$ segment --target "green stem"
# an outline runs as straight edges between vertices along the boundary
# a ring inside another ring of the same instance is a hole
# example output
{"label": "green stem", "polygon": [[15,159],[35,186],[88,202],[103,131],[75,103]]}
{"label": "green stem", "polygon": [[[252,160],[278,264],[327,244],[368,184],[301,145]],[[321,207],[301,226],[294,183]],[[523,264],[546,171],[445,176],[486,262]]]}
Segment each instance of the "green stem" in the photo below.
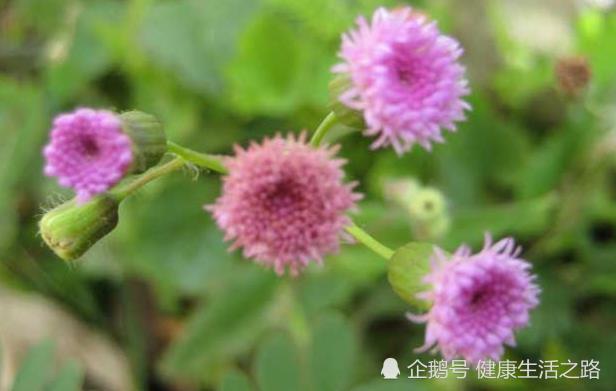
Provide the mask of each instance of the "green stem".
{"label": "green stem", "polygon": [[394,251],[384,245],[366,232],[358,226],[352,222],[352,225],[345,227],[346,231],[352,235],[356,240],[364,245],[374,252],[382,257],[388,261],[393,255]]}
{"label": "green stem", "polygon": [[221,174],[226,174],[228,171],[221,159],[221,157],[213,155],[202,153],[183,147],[173,142],[169,141],[167,142],[168,152],[172,153],[191,163],[203,168],[208,169]]}
{"label": "green stem", "polygon": [[318,127],[310,140],[310,144],[315,147],[319,146],[325,136],[334,125],[336,124],[338,119],[333,111],[325,117]]}
{"label": "green stem", "polygon": [[176,158],[168,162],[154,167],[153,167],[129,183],[119,185],[116,189],[112,190],[111,194],[119,201],[129,196],[146,184],[154,180],[178,169],[184,166],[185,162],[182,158]]}

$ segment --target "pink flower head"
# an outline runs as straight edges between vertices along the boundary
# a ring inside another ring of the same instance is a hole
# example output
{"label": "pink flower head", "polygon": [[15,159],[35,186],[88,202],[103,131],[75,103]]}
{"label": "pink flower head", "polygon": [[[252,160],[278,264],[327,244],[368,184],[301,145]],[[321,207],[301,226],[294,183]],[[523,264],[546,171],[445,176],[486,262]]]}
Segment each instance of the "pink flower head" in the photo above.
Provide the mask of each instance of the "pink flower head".
{"label": "pink flower head", "polygon": [[413,321],[427,323],[425,344],[417,351],[424,351],[433,347],[441,352],[446,361],[460,356],[473,364],[489,358],[497,362],[504,352],[503,344],[515,345],[514,332],[529,323],[529,311],[538,304],[539,289],[534,282],[536,277],[528,272],[532,265],[518,257],[522,249],[516,246],[513,239],[507,238],[493,244],[487,234],[485,244],[481,252],[472,255],[469,248],[462,246],[450,258],[437,248],[431,261],[432,265],[431,271],[423,281],[431,285],[431,290],[418,294],[419,298],[430,301],[432,306],[429,312],[423,315],[407,315]]}
{"label": "pink flower head", "polygon": [[261,146],[253,142],[248,149],[235,148],[236,156],[225,161],[230,173],[224,178],[223,192],[214,205],[208,206],[219,226],[226,233],[225,240],[235,240],[232,249],[242,247],[245,256],[274,269],[278,275],[283,275],[287,266],[292,275],[296,275],[304,269],[312,259],[321,264],[323,256],[337,251],[344,227],[350,222],[345,213],[355,207],[355,201],[361,197],[352,191],[355,183],[343,184],[343,159],[333,158],[339,148],[313,148],[307,144],[303,133],[297,140],[291,133],[286,139],[278,135],[272,139],[265,139]]}
{"label": "pink flower head", "polygon": [[464,75],[465,69],[458,61],[463,51],[456,39],[441,34],[434,22],[428,22],[424,16],[415,12],[409,7],[403,7],[390,11],[380,8],[375,11],[371,23],[361,16],[357,21],[357,29],[343,35],[340,53],[343,62],[333,67],[333,72],[350,76],[351,87],[339,96],[339,100],[348,107],[362,112],[367,127],[366,134],[377,137],[372,145],[373,149],[391,144],[399,155],[408,150],[416,143],[430,151],[432,142],[443,142],[441,127],[454,132],[455,122],[465,119],[464,110],[471,107],[461,98],[469,93]]}
{"label": "pink flower head", "polygon": [[73,188],[76,192],[78,202],[86,202],[93,196],[106,191],[122,179],[129,169],[133,160],[131,139],[123,133],[120,119],[113,113],[109,111],[80,108],[71,113],[61,114],[54,119],[49,143],[44,147],[44,156],[46,160],[44,171],[47,176],[57,176],[60,185]]}

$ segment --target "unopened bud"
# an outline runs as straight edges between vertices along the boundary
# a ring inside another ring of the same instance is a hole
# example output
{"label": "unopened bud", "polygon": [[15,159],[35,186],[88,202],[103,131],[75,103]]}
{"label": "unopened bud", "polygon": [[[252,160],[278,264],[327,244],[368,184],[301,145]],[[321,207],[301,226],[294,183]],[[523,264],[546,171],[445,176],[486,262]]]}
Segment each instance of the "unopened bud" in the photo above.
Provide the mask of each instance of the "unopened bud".
{"label": "unopened bud", "polygon": [[413,237],[418,240],[436,240],[443,236],[447,231],[450,225],[450,220],[445,199],[442,193],[434,188],[421,186],[418,182],[412,179],[396,179],[386,183],[385,188],[385,196],[408,211],[413,232]]}
{"label": "unopened bud", "polygon": [[119,116],[121,120],[124,133],[130,137],[133,145],[133,165],[131,171],[133,173],[141,173],[154,166],[161,160],[167,149],[167,142],[163,127],[156,117],[139,111],[130,111],[123,113]]}
{"label": "unopened bud", "polygon": [[79,204],[74,200],[69,201],[49,211],[44,215],[39,224],[40,233],[46,244],[62,259],[68,261],[77,259],[98,241],[114,229],[118,222],[118,201],[107,195],[100,195],[85,203]]}

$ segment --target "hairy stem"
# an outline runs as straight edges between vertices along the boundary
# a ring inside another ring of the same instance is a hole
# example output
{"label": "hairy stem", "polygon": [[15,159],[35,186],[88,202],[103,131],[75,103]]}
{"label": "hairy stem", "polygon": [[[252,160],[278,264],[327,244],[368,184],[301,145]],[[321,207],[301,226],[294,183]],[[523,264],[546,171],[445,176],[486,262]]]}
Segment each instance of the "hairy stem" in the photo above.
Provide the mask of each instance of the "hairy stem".
{"label": "hairy stem", "polygon": [[179,145],[169,140],[167,144],[168,148],[168,152],[172,153],[180,157],[186,161],[194,164],[202,168],[208,169],[221,174],[226,174],[228,171],[222,161],[221,157],[213,155],[197,152],[188,148]]}
{"label": "hairy stem", "polygon": [[319,125],[312,137],[310,141],[310,144],[315,147],[319,146],[326,135],[337,122],[337,117],[333,111],[327,115]]}
{"label": "hairy stem", "polygon": [[180,158],[176,158],[166,163],[153,167],[130,182],[120,185],[111,191],[111,194],[119,201],[129,196],[146,184],[156,179],[172,172],[184,166],[185,162]]}
{"label": "hairy stem", "polygon": [[357,241],[361,243],[368,248],[388,261],[393,255],[394,251],[384,245],[366,232],[358,226],[352,222],[352,225],[345,227],[346,231],[352,235]]}

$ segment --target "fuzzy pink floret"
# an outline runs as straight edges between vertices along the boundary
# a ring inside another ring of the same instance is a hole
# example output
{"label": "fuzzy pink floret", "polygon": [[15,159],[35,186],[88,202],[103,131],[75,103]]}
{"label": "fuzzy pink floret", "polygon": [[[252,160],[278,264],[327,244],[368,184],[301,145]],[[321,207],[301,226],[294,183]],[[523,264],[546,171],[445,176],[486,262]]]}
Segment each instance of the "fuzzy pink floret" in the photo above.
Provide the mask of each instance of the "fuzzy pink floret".
{"label": "fuzzy pink floret", "polygon": [[416,13],[408,6],[391,11],[381,8],[376,10],[370,23],[361,16],[357,21],[357,29],[344,34],[339,55],[344,61],[334,67],[333,72],[350,76],[351,87],[339,96],[339,100],[348,107],[362,112],[367,127],[366,134],[376,137],[372,148],[392,145],[398,154],[408,151],[416,142],[430,151],[432,142],[443,142],[441,129],[456,130],[455,122],[465,119],[464,110],[471,108],[462,98],[470,92],[464,77],[465,69],[458,61],[463,52],[457,40],[440,33],[435,22],[428,22],[425,17]]}
{"label": "fuzzy pink floret", "polygon": [[44,173],[48,176],[56,176],[61,186],[73,188],[76,192],[78,202],[85,202],[93,196],[104,192],[121,180],[129,169],[133,160],[131,139],[123,133],[120,119],[113,113],[109,111],[80,108],[71,113],[58,115],[54,120],[49,143],[45,147],[43,152],[46,162]]}
{"label": "fuzzy pink floret", "polygon": [[480,360],[492,359],[497,362],[504,352],[504,344],[515,346],[514,332],[528,325],[530,310],[538,305],[538,296],[540,291],[534,281],[536,277],[530,273],[531,264],[519,257],[521,249],[516,246],[513,239],[507,238],[493,244],[488,234],[482,252],[472,255],[466,246],[461,247],[450,258],[437,248],[431,261],[432,267],[431,272],[423,280],[432,287],[429,291],[420,293],[418,297],[430,301],[432,306],[429,312],[423,315],[408,315],[410,320],[427,323],[425,344],[417,351],[439,350],[445,359],[449,360],[460,357],[475,364]]}
{"label": "fuzzy pink floret", "polygon": [[311,148],[305,141],[303,134],[297,140],[292,134],[285,138],[277,136],[272,139],[265,139],[261,145],[253,143],[246,149],[235,147],[236,156],[225,161],[230,173],[224,177],[222,194],[214,205],[208,206],[220,228],[225,232],[225,239],[234,241],[232,249],[241,247],[245,256],[274,269],[281,276],[288,267],[292,275],[297,275],[312,261],[322,262],[323,256],[337,251],[344,228],[350,221],[345,212],[353,209],[360,196],[352,192],[355,183],[343,184],[344,173],[341,168],[345,161],[334,157],[338,147]]}

